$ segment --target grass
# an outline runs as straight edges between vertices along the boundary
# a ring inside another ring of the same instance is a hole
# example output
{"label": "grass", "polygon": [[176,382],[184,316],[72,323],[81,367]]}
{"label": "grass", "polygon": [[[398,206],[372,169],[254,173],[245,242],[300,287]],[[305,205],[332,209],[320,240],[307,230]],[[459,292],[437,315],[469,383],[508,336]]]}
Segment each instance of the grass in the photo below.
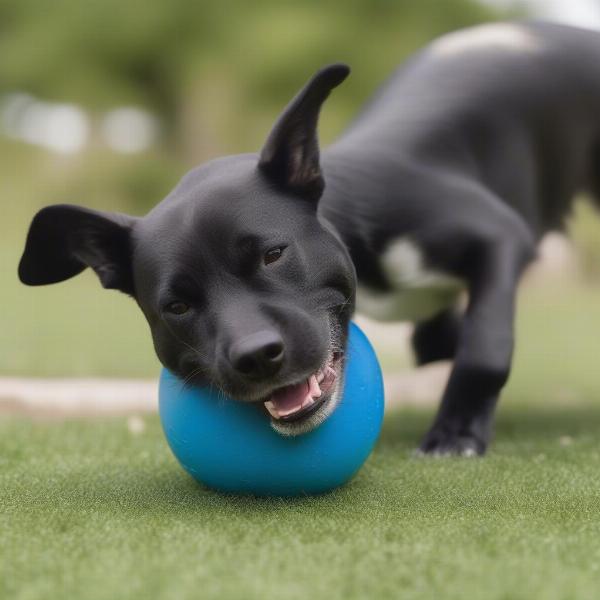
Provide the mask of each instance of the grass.
{"label": "grass", "polygon": [[206,598],[401,598],[558,599],[596,597],[599,568],[600,452],[597,441],[600,428],[600,404],[579,403],[569,411],[553,408],[503,410],[492,454],[482,460],[418,460],[409,454],[429,415],[409,410],[390,416],[376,451],[350,485],[325,496],[290,500],[228,497],[203,489],[182,472],[168,451],[155,416],[141,435],[130,434],[123,419],[97,422],[35,423],[11,419],[0,422],[0,597],[21,599]]}
{"label": "grass", "polygon": [[201,488],[180,469],[166,446],[156,417],[147,418],[143,434],[130,434],[125,419],[56,423],[0,418],[0,597],[26,600],[67,597],[83,600],[123,598],[261,598],[381,598],[576,599],[596,597],[600,563],[600,494],[600,380],[597,375],[597,338],[591,324],[600,322],[599,290],[580,286],[566,289],[532,287],[524,291],[519,315],[516,365],[500,409],[496,440],[489,455],[483,460],[416,460],[410,454],[431,417],[431,409],[405,410],[389,415],[380,443],[360,474],[346,487],[324,496],[291,501],[228,497]]}
{"label": "grass", "polygon": [[[72,195],[79,188],[72,181],[84,177],[86,169],[77,161],[47,155],[0,139],[0,157],[5,169],[5,176],[0,183],[0,189],[8,207],[3,216],[0,244],[0,280],[2,284],[2,310],[0,316],[0,374],[39,376],[83,376],[87,375],[148,376],[157,372],[158,364],[153,352],[146,323],[140,310],[131,299],[122,294],[103,290],[94,274],[88,270],[81,275],[61,284],[31,288],[22,285],[17,279],[17,268],[29,224],[36,211],[44,205],[60,202],[80,203],[87,206],[94,205],[110,210],[116,209],[117,199],[109,195],[102,201],[90,202],[90,197],[84,197],[81,185],[81,197]],[[93,185],[87,192],[93,197]],[[23,173],[32,173],[32,177],[25,177]]]}

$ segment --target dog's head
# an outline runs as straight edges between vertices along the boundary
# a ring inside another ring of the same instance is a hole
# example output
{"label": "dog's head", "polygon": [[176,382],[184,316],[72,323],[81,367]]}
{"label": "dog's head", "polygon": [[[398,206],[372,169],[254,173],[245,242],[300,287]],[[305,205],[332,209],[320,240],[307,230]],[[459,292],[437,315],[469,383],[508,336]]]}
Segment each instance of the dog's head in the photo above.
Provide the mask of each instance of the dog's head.
{"label": "dog's head", "polygon": [[316,132],[319,109],[329,94],[348,74],[348,67],[335,64],[317,73],[291,102],[276,123],[260,154],[233,156],[212,161],[188,173],[169,196],[142,219],[68,205],[49,206],[34,217],[18,272],[22,282],[33,286],[63,281],[91,266],[105,288],[119,289],[135,298],[149,322],[157,354],[162,363],[181,378],[195,384],[210,385],[236,400],[257,403],[281,434],[295,434],[314,428],[334,410],[340,390],[347,331],[354,304],[355,274],[347,250],[330,225],[318,213],[318,203],[324,188]]}

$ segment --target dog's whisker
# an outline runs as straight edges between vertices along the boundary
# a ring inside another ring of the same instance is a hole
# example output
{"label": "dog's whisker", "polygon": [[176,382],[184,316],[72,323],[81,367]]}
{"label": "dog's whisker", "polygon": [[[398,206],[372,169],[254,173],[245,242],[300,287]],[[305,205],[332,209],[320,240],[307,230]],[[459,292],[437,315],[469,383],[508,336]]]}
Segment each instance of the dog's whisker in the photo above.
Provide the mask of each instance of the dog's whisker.
{"label": "dog's whisker", "polygon": [[208,360],[208,355],[204,353],[198,349],[194,347],[184,340],[179,337],[173,330],[166,322],[166,327],[169,332],[175,339],[183,345],[190,350],[197,356],[201,359]]}
{"label": "dog's whisker", "polygon": [[198,375],[202,374],[207,371],[201,367],[197,367],[197,368],[192,370],[185,378],[182,382],[181,388],[180,392],[186,389],[192,385],[192,380]]}

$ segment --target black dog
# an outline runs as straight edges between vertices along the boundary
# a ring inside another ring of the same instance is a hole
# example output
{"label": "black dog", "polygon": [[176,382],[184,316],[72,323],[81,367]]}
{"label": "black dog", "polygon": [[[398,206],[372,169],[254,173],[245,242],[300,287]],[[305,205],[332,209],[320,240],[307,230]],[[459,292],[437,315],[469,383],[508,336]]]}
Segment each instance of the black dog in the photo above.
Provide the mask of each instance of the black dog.
{"label": "black dog", "polygon": [[[508,377],[512,356],[515,292],[521,273],[534,256],[537,241],[546,231],[561,227],[574,195],[584,187],[600,198],[600,35],[564,26],[536,23],[487,25],[444,36],[410,59],[386,84],[342,137],[319,157],[316,128],[321,104],[350,71],[345,65],[332,65],[318,72],[284,110],[260,154],[233,156],[212,161],[188,173],[166,200],[141,219],[64,205],[45,207],[33,220],[18,273],[25,284],[38,285],[63,281],[91,266],[106,288],[116,288],[134,297],[148,319],[159,359],[182,378],[213,385],[234,398],[266,407],[276,430],[291,435],[314,427],[334,410],[339,393],[347,327],[354,308],[355,289],[366,313],[385,319],[409,319],[416,323],[413,341],[418,363],[454,358],[454,366],[436,420],[420,446],[423,453],[480,454],[487,448],[497,396]],[[464,315],[456,307],[462,289],[469,293]]]}

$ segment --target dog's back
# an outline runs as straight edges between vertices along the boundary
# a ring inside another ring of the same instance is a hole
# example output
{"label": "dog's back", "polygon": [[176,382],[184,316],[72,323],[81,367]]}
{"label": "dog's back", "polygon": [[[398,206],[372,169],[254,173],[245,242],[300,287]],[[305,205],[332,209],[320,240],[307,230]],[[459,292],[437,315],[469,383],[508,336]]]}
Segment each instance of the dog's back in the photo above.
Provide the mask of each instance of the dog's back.
{"label": "dog's back", "polygon": [[[452,33],[433,42],[398,69],[336,143],[323,154],[323,165],[327,184],[319,210],[340,231],[351,252],[359,279],[358,308],[377,318],[415,321],[413,344],[419,364],[451,358],[455,362],[436,419],[420,445],[423,452],[437,454],[471,454],[484,452],[491,433],[492,414],[500,391],[509,375],[512,355],[515,294],[523,270],[534,257],[536,243],[547,230],[560,229],[577,192],[588,188],[600,199],[600,34],[575,28],[544,23],[494,23]],[[469,294],[466,312],[457,309],[457,286],[462,284]]]}
{"label": "dog's back", "polygon": [[337,143],[332,150],[372,147],[380,159],[384,154],[391,161],[415,160],[462,172],[482,182],[521,214],[537,234],[560,226],[573,195],[586,185],[600,196],[600,35],[594,32],[562,25],[535,22],[489,24],[449,34],[433,42],[398,69]]}

